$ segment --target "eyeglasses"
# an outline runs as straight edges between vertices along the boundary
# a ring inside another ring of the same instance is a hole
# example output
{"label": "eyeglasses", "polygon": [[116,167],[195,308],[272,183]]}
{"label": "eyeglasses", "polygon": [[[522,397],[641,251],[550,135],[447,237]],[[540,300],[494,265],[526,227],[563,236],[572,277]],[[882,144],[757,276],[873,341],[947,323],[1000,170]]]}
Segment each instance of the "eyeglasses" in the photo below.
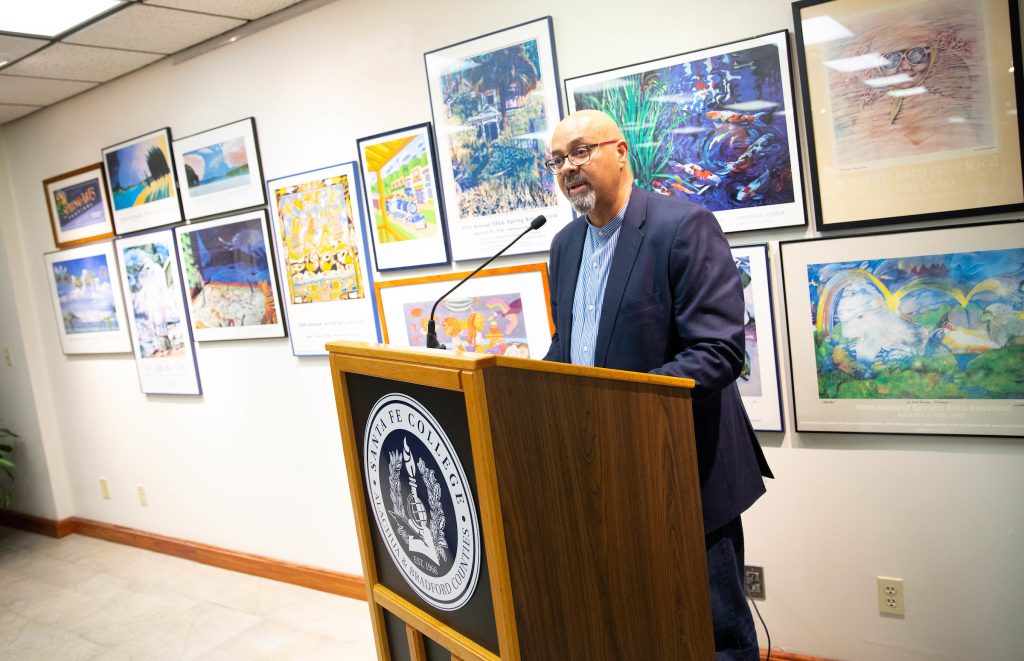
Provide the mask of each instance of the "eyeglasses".
{"label": "eyeglasses", "polygon": [[544,165],[551,173],[558,175],[567,160],[573,165],[580,166],[587,164],[592,159],[592,151],[598,147],[605,145],[619,142],[618,138],[602,142],[578,146],[571,151],[565,156],[557,155],[543,163]]}
{"label": "eyeglasses", "polygon": [[885,53],[881,55],[883,61],[880,66],[883,69],[897,69],[904,58],[910,65],[918,65],[925,64],[929,58],[929,47],[914,47],[908,49],[898,50]]}

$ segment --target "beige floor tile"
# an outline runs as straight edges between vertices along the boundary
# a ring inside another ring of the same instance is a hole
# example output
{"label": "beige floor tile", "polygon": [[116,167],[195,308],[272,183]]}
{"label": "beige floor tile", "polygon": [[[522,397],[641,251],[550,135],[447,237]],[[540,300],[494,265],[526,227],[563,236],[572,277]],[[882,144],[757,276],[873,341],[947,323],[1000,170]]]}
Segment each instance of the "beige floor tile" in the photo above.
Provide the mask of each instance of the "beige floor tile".
{"label": "beige floor tile", "polygon": [[57,626],[29,621],[14,634],[9,636],[0,628],[0,644],[0,657],[8,661],[73,661],[89,659],[102,651],[101,647]]}
{"label": "beige floor tile", "polygon": [[241,659],[252,661],[288,659],[307,659],[335,641],[328,637],[295,629],[264,620],[241,632],[232,638],[197,658],[206,661],[235,661]]}
{"label": "beige floor tile", "polygon": [[200,603],[185,611],[168,616],[163,614],[153,617],[148,623],[147,632],[111,648],[127,654],[132,658],[156,661],[164,660],[193,659],[225,642],[260,621],[260,616],[237,611],[214,604]]}

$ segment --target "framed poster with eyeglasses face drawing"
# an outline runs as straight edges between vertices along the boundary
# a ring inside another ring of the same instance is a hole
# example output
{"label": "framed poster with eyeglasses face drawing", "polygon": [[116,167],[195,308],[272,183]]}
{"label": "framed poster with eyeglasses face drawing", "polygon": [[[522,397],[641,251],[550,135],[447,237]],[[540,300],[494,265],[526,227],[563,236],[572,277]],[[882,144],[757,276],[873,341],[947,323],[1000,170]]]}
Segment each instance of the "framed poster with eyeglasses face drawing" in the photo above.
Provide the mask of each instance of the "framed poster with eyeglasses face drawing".
{"label": "framed poster with eyeglasses face drawing", "polygon": [[1024,208],[1024,181],[1022,177],[1022,119],[1017,111],[1021,95],[1020,37],[1017,2],[1002,0],[802,0],[793,4],[808,140],[816,221],[819,230],[946,218]]}
{"label": "framed poster with eyeglasses face drawing", "polygon": [[55,245],[59,248],[65,248],[114,236],[114,233],[101,162],[43,180],[43,184]]}
{"label": "framed poster with eyeglasses face drawing", "polygon": [[1024,221],[788,242],[780,244],[792,367],[797,431],[835,431],[896,434],[938,434],[1008,436],[1024,436],[1024,278]]}
{"label": "framed poster with eyeglasses face drawing", "polygon": [[781,31],[736,42],[565,80],[568,110],[594,109],[606,112],[617,121],[629,146],[630,164],[636,185],[656,193],[692,201],[714,212],[725,233],[806,224],[786,31]]}
{"label": "framed poster with eyeglasses face drawing", "polygon": [[430,123],[425,123],[358,139],[357,143],[363,174],[369,231],[374,250],[374,261],[379,271],[449,263],[449,254],[443,206],[441,202],[434,145]]}
{"label": "framed poster with eyeglasses face drawing", "polygon": [[549,223],[517,243],[508,254],[548,251],[553,235],[573,218],[571,206],[559,190],[554,176],[542,166],[548,157],[551,134],[562,117],[551,18],[545,17],[424,54],[434,129],[436,133],[444,204],[447,216],[452,258],[456,261],[490,256],[521,232],[536,215],[545,214]]}
{"label": "framed poster with eyeglasses face drawing", "polygon": [[171,133],[167,127],[126,141],[102,150],[109,196],[112,202],[114,224],[117,234],[121,235],[177,222],[183,219],[171,148]]}

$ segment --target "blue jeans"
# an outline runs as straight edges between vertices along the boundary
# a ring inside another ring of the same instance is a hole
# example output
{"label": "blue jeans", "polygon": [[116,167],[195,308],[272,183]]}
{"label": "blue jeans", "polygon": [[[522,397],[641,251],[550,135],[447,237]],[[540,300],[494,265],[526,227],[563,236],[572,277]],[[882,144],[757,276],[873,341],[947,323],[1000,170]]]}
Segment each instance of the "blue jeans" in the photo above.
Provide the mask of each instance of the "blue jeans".
{"label": "blue jeans", "polygon": [[741,520],[737,516],[733,521],[705,536],[716,657],[716,661],[758,661],[759,651],[753,619],[746,601],[744,586],[744,546]]}

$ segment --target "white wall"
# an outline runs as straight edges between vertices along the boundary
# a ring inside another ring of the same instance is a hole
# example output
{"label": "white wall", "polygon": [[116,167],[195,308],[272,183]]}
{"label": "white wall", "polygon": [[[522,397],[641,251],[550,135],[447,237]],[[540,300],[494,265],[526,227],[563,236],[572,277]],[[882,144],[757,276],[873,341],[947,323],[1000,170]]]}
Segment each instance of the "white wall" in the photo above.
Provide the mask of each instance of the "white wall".
{"label": "white wall", "polygon": [[[1,128],[6,154],[0,165],[0,343],[14,349],[14,368],[0,367],[0,417],[32,439],[17,507],[47,517],[79,516],[340,571],[361,572],[326,359],[292,357],[287,339],[203,344],[197,350],[205,395],[201,398],[141,395],[131,356],[63,357],[43,275],[42,254],[53,249],[40,182],[49,176],[100,160],[100,148],[165,125],[180,137],[250,115],[256,119],[267,178],[356,159],[356,138],[430,119],[422,52],[548,14],[553,15],[560,75],[568,77],[792,27],[791,7],[787,0],[555,3],[532,0],[484,5],[459,0],[425,3],[385,0],[375,3],[337,2],[178,65],[165,61]],[[1024,556],[1024,449],[1018,439],[801,434],[763,434],[762,440],[778,478],[745,518],[749,563],[765,566],[768,598],[759,604],[779,648],[842,659],[1019,658],[1024,652],[1024,574],[1016,561]],[[897,575],[906,579],[906,619],[886,619],[877,615],[874,576]],[[789,229],[730,237],[737,243],[813,236],[811,230]],[[789,382],[784,329],[780,329],[783,385]],[[109,478],[113,498],[102,501],[96,480]],[[151,505],[138,506],[134,485],[145,484]],[[782,306],[776,270],[776,315],[781,318]],[[793,423],[786,384],[786,428]]]}

